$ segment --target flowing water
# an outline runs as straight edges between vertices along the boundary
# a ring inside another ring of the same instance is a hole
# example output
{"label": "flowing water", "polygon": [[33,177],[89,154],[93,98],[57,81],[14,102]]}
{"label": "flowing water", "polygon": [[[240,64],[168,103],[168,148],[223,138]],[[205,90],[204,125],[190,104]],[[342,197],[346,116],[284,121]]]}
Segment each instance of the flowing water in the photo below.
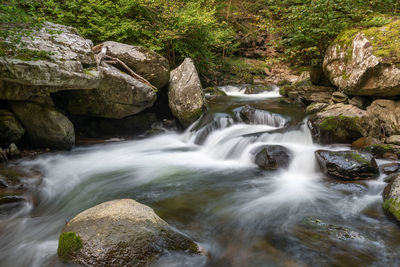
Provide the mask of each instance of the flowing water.
{"label": "flowing water", "polygon": [[[209,253],[208,257],[173,253],[164,254],[153,266],[398,266],[400,262],[400,228],[383,214],[381,193],[385,185],[382,176],[377,180],[360,183],[343,183],[325,177],[320,171],[315,161],[314,150],[322,148],[313,142],[302,109],[295,106],[280,106],[276,91],[250,97],[230,88],[231,95],[214,98],[210,103],[210,111],[183,133],[170,132],[150,138],[76,148],[70,152],[46,154],[33,160],[24,160],[18,164],[26,168],[40,169],[45,178],[38,191],[38,205],[27,206],[11,217],[0,217],[0,266],[64,266],[56,257],[58,235],[67,221],[83,210],[105,201],[121,198],[132,198],[153,208],[157,214],[171,225],[191,237]],[[278,144],[287,147],[294,155],[288,169],[270,172],[260,170],[252,161],[252,150],[264,144]],[[259,109],[255,114],[255,120],[250,124],[243,123],[237,113],[245,103]],[[328,149],[348,149],[345,145]]]}

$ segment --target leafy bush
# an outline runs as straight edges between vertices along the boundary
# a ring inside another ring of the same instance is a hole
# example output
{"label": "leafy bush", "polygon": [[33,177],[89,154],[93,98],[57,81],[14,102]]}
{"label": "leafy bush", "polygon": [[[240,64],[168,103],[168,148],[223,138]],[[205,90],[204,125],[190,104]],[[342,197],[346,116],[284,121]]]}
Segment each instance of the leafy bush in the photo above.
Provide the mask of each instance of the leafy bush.
{"label": "leafy bush", "polygon": [[173,66],[180,62],[185,57],[192,57],[200,66],[207,67],[214,64],[222,50],[228,51],[233,48],[234,32],[227,24],[217,19],[215,6],[213,1],[199,0],[178,0],[174,1],[164,0],[73,0],[69,1],[55,0],[46,0],[36,1],[24,0],[18,1],[12,0],[2,7],[1,13],[9,21],[26,24],[30,21],[47,20],[76,27],[81,34],[97,43],[109,40],[117,41],[135,45],[143,45],[163,54],[169,59]]}
{"label": "leafy bush", "polygon": [[376,11],[392,14],[398,13],[399,3],[397,0],[371,0],[367,2],[359,0],[283,0],[279,1],[267,0],[268,8],[266,12],[266,16],[272,19],[281,29],[283,33],[282,44],[286,47],[285,52],[289,59],[298,64],[311,65],[317,65],[321,63],[326,49],[334,38],[342,31],[354,26],[363,26],[367,27],[383,25],[391,21],[387,16],[376,14],[371,16]]}

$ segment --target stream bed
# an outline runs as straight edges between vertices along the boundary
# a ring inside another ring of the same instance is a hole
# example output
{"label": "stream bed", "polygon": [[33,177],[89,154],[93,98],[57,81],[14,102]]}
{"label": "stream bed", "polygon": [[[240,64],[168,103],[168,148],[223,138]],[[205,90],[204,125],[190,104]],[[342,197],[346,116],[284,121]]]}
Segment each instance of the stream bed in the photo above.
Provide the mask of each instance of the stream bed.
{"label": "stream bed", "polygon": [[[322,174],[315,160],[314,152],[323,147],[314,143],[306,123],[306,115],[301,107],[280,104],[277,90],[255,95],[247,95],[233,87],[223,89],[228,96],[209,97],[209,111],[183,133],[171,132],[142,139],[80,147],[68,152],[50,153],[31,160],[26,159],[16,163],[24,168],[32,168],[40,170],[44,177],[37,193],[38,197],[36,206],[27,205],[12,216],[0,216],[0,266],[65,266],[56,256],[58,237],[65,223],[81,211],[106,201],[121,198],[132,198],[153,208],[158,215],[172,226],[190,237],[208,252],[208,256],[196,256],[169,252],[154,262],[152,266],[400,266],[400,227],[383,213],[382,206],[382,191],[386,184],[382,174],[378,179],[361,182],[347,183],[328,178]],[[289,149],[293,155],[289,168],[276,171],[263,171],[254,164],[252,150],[264,144],[279,144]],[[255,121],[248,123],[242,122],[237,112],[247,104],[256,108]],[[346,145],[323,146],[324,149],[338,150],[349,149]]]}

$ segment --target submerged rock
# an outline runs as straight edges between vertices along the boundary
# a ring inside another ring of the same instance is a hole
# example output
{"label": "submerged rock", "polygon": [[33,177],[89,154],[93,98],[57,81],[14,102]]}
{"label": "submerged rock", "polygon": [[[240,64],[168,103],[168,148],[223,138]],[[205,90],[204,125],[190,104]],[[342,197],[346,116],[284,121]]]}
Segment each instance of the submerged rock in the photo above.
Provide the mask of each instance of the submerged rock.
{"label": "submerged rock", "polygon": [[282,168],[288,168],[292,156],[290,150],[282,146],[278,145],[266,145],[253,150],[254,158],[254,162],[261,168],[265,170],[276,170]]}
{"label": "submerged rock", "polygon": [[323,64],[324,71],[334,85],[340,88],[345,93],[349,95],[358,95],[388,97],[400,94],[400,70],[398,66],[400,55],[400,46],[398,40],[400,24],[400,20],[396,20],[382,27],[374,27],[367,29],[350,29],[340,34],[327,50],[325,56]]}
{"label": "submerged rock", "polygon": [[10,214],[15,211],[28,201],[34,204],[35,197],[34,195],[36,191],[35,188],[42,182],[40,173],[33,171],[27,170],[23,170],[17,167],[13,167],[11,168],[0,168],[0,214]]}
{"label": "submerged rock", "polygon": [[400,221],[400,174],[396,174],[396,176],[392,176],[391,179],[390,183],[385,187],[383,194],[383,208],[386,212],[392,216],[398,221]]}
{"label": "submerged rock", "polygon": [[193,253],[199,253],[199,248],[195,243],[185,236],[171,229],[169,225],[155,214],[152,209],[133,200],[129,199],[121,199],[103,203],[82,212],[69,221],[62,231],[60,236],[58,249],[57,253],[61,260],[86,266],[147,266],[162,253],[169,251],[179,251]]}
{"label": "submerged rock", "polygon": [[206,108],[204,95],[199,77],[193,61],[189,58],[186,58],[182,64],[171,72],[170,77],[170,85],[168,95],[169,106],[174,116],[179,120],[182,125],[186,127],[198,119],[205,110]]}
{"label": "submerged rock", "polygon": [[263,110],[254,108],[249,105],[245,105],[234,110],[235,114],[235,119],[240,122],[248,124],[257,124],[268,125],[274,127],[282,127],[286,125],[288,121],[288,119],[278,114],[273,113]]}
{"label": "submerged rock", "polygon": [[112,41],[108,41],[101,44],[102,46],[107,48],[107,55],[120,59],[122,61],[130,68],[135,72],[150,82],[151,84],[159,89],[161,89],[169,83],[169,77],[170,69],[168,60],[160,55],[144,47],[138,46],[134,46],[116,42]]}
{"label": "submerged rock", "polygon": [[9,111],[5,110],[0,110],[0,147],[7,147],[12,143],[18,143],[24,134],[25,130],[15,117],[13,113]]}
{"label": "submerged rock", "polygon": [[11,105],[15,114],[24,127],[25,127],[27,136],[32,145],[40,147],[46,147],[54,149],[71,149],[75,143],[75,136],[74,127],[67,117],[55,108],[30,102],[12,102]]}
{"label": "submerged rock", "polygon": [[376,178],[379,174],[379,169],[375,160],[371,154],[358,152],[354,151],[335,151],[319,150],[315,152],[317,161],[319,164],[323,173],[331,177],[339,179],[350,180],[369,179]]}
{"label": "submerged rock", "polygon": [[397,163],[388,163],[381,166],[381,168],[383,173],[387,174],[391,174],[397,172],[399,169],[399,164]]}

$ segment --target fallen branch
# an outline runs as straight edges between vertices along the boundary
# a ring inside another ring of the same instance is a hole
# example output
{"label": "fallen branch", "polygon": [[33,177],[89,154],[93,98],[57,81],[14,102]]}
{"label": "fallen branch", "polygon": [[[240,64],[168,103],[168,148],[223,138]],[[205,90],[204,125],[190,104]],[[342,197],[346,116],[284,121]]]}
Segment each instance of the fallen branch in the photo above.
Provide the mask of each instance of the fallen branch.
{"label": "fallen branch", "polygon": [[93,53],[98,54],[101,50],[103,46],[102,42],[101,44],[99,44],[93,47],[92,48]]}
{"label": "fallen branch", "polygon": [[101,47],[101,51],[97,54],[95,56],[96,62],[98,67],[100,66],[103,59],[107,52],[107,47],[102,47],[101,45],[100,49]]}
{"label": "fallen branch", "polygon": [[108,60],[104,62],[114,65],[118,64],[122,66],[131,76],[143,83],[149,86],[155,90],[157,90],[158,89],[154,86],[148,81],[147,80],[136,73],[130,68],[122,61],[120,59],[116,58],[106,55],[104,55],[104,59]]}

